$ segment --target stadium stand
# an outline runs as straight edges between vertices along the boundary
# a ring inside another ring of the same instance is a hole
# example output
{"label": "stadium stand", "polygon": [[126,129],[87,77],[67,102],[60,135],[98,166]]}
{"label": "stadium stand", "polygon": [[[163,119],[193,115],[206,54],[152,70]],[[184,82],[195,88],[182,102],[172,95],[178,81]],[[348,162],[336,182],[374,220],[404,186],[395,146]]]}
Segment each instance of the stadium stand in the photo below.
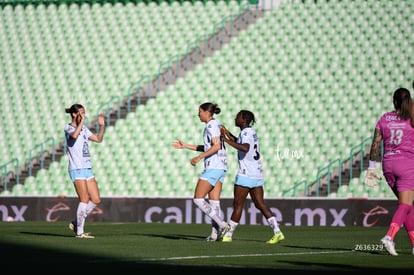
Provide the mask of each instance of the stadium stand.
{"label": "stadium stand", "polygon": [[[197,116],[198,105],[205,101],[214,101],[224,110],[217,118],[230,129],[234,124],[234,116],[240,108],[252,109],[258,117],[256,128],[261,139],[266,175],[265,191],[268,197],[315,195],[331,193],[331,197],[392,197],[383,182],[376,190],[352,188],[354,181],[331,182],[322,171],[326,167],[335,179],[343,171],[332,172],[338,163],[351,171],[362,162],[349,152],[370,137],[376,119],[389,108],[392,90],[400,86],[410,86],[414,73],[412,25],[414,6],[411,1],[276,1],[278,5],[269,10],[262,10],[260,4],[246,6],[240,1],[170,1],[45,4],[41,3],[2,5],[0,28],[6,30],[0,34],[5,45],[0,51],[1,99],[5,106],[0,112],[6,120],[0,130],[6,177],[9,167],[23,166],[28,159],[49,149],[62,148],[63,126],[67,119],[64,108],[76,101],[86,105],[92,127],[97,113],[106,112],[110,120],[103,146],[92,146],[95,173],[100,181],[103,196],[190,196],[201,167],[190,167],[191,152],[171,150],[172,141],[178,138],[197,144],[201,139],[201,125]],[[41,156],[28,164],[43,169],[11,188],[8,195],[72,195],[74,190],[68,180],[65,157],[45,169]],[[235,150],[229,149],[229,168],[223,195],[232,196],[232,180],[237,167]],[[142,94],[136,99],[139,106],[121,118],[118,114],[121,103],[131,96],[131,87]],[[177,78],[173,69],[165,74],[162,69],[175,67],[176,57],[187,70]]]}

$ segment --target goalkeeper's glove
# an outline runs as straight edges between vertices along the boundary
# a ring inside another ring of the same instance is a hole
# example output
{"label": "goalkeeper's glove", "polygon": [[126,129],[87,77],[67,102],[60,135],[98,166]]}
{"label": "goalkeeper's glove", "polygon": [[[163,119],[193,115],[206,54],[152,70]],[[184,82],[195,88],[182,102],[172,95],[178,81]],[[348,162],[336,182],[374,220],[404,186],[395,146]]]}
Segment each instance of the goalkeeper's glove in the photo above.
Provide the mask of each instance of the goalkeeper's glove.
{"label": "goalkeeper's glove", "polygon": [[382,177],[380,173],[378,173],[378,172],[375,166],[376,166],[374,161],[369,161],[369,166],[367,170],[366,177],[365,175],[364,183],[371,187],[377,186],[377,182],[382,179]]}

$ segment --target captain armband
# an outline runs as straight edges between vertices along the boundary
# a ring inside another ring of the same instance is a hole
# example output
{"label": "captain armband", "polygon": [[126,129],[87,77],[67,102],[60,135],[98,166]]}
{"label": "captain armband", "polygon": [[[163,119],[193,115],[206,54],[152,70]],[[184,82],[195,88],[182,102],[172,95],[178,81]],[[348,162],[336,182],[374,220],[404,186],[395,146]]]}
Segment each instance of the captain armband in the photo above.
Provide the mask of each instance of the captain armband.
{"label": "captain armband", "polygon": [[204,145],[197,145],[196,150],[197,151],[204,152]]}

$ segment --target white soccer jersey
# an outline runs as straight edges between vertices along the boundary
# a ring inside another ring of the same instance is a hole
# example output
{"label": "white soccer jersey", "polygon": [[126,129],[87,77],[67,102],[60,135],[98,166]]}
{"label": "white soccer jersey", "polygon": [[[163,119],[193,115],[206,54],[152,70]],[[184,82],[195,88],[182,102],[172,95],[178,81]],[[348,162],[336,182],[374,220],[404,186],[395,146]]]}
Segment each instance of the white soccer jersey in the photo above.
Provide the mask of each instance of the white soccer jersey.
{"label": "white soccer jersey", "polygon": [[260,150],[258,137],[255,131],[252,127],[245,127],[240,133],[237,141],[239,144],[243,144],[248,143],[250,146],[248,152],[238,151],[239,170],[238,170],[237,174],[243,176],[248,177],[254,179],[263,179],[263,171],[262,167]]}
{"label": "white soccer jersey", "polygon": [[84,125],[77,139],[70,138],[70,134],[76,130],[76,127],[72,126],[73,125],[67,124],[64,129],[67,146],[67,155],[69,159],[68,169],[69,171],[79,169],[85,169],[92,168],[90,151],[89,150],[89,138],[93,133]]}
{"label": "white soccer jersey", "polygon": [[[226,152],[223,141],[221,141],[221,146],[219,151],[212,155],[204,159],[204,165],[205,169],[222,169],[226,170],[227,168]],[[204,151],[208,151],[212,146],[212,141],[213,137],[220,137],[220,123],[215,119],[211,119],[206,125],[203,135]]]}

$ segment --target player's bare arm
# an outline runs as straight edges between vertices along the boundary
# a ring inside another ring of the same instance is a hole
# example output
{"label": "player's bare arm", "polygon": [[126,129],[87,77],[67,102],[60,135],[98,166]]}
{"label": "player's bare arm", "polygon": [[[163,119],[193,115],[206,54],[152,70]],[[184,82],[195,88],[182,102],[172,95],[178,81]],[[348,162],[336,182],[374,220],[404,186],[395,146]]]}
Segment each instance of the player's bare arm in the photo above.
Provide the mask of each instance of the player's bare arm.
{"label": "player's bare arm", "polygon": [[172,146],[177,149],[187,149],[195,151],[199,151],[197,150],[198,146],[185,143],[184,142],[180,140],[177,140],[172,143]]}

